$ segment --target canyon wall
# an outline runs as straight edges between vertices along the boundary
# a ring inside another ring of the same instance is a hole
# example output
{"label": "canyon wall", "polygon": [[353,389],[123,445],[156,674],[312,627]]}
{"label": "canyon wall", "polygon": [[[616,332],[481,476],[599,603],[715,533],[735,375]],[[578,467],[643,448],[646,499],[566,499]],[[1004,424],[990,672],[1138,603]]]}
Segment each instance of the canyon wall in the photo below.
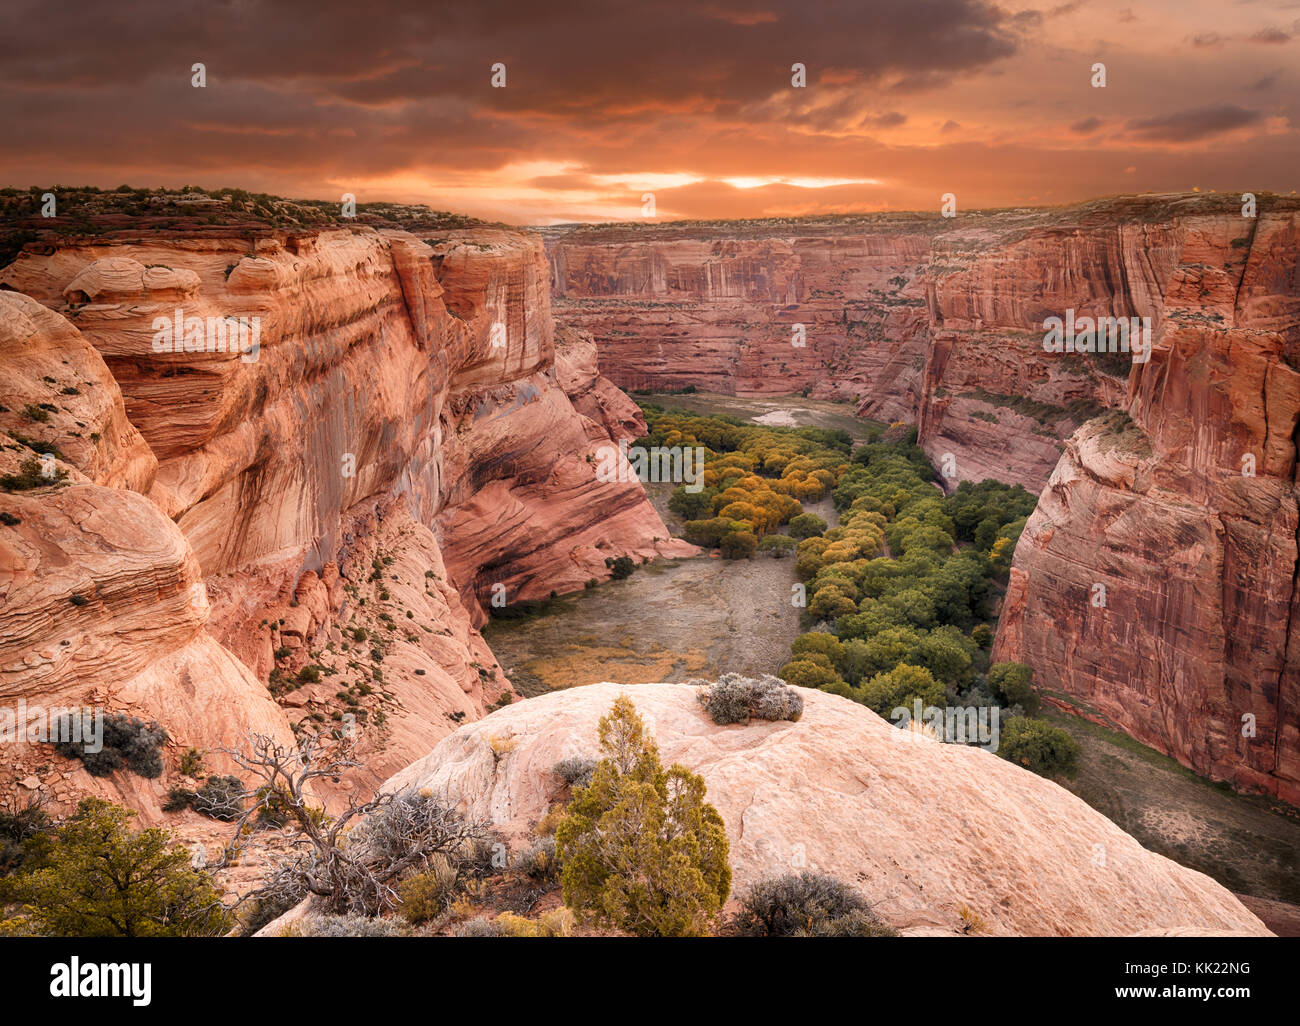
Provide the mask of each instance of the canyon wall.
{"label": "canyon wall", "polygon": [[1149,362],[1134,369],[1122,410],[1088,424],[1072,436],[1017,546],[994,658],[1029,662],[1049,697],[1168,753],[1199,773],[1300,802],[1300,617],[1296,448],[1300,406],[1300,215],[1292,208],[1264,212],[1248,227],[1227,216],[1188,217],[1179,224],[1180,249],[1165,293],[1162,329]]}
{"label": "canyon wall", "polygon": [[[958,480],[994,477],[1040,489],[1063,451],[1062,439],[1096,412],[1123,404],[1129,368],[1126,359],[1082,360],[1042,352],[1043,320],[1072,308],[1079,317],[1150,317],[1158,332],[1166,290],[1182,243],[1181,218],[1211,198],[1132,197],[1063,208],[962,213],[953,218],[881,214],[818,219],[559,227],[543,229],[551,264],[556,317],[595,336],[602,370],[623,389],[669,390],[689,387],[735,395],[799,395],[855,402],[862,417],[917,424],[920,442],[937,462],[952,453]],[[1229,196],[1213,201],[1227,210]]]}
{"label": "canyon wall", "polygon": [[[591,344],[566,334],[558,369],[544,251],[538,238],[494,229],[456,230],[428,243],[406,232],[359,227],[299,232],[202,232],[31,246],[0,274],[7,379],[3,389],[4,472],[49,449],[66,480],[0,495],[0,505],[20,522],[0,527],[0,692],[32,702],[105,705],[161,721],[177,749],[237,744],[250,728],[291,740],[293,729],[312,724],[360,731],[366,766],[342,786],[371,786],[498,701],[509,701],[511,688],[478,632],[490,601],[533,599],[607,577],[606,558],[681,552],[637,483],[596,478],[597,449],[640,431],[639,413],[597,374]],[[39,782],[59,792],[100,787],[83,772],[45,766]],[[32,745],[31,757],[9,773],[30,783],[32,766],[50,763],[48,750]],[[214,324],[231,344],[211,343]]]}

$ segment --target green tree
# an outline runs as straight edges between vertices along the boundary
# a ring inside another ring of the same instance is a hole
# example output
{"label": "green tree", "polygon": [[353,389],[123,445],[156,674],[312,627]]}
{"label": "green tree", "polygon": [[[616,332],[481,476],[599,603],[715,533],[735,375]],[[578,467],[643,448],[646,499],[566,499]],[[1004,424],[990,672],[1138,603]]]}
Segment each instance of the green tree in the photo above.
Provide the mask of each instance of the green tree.
{"label": "green tree", "polygon": [[1009,706],[1018,704],[1031,713],[1037,710],[1039,704],[1037,696],[1033,689],[1033,669],[1026,664],[1015,662],[1004,662],[991,665],[988,673],[988,684],[993,694]]}
{"label": "green tree", "polygon": [[11,881],[10,897],[23,907],[24,924],[39,934],[66,937],[212,936],[226,931],[229,917],[208,875],[191,867],[189,852],[177,846],[168,832],[157,828],[131,830],[133,812],[97,798],[84,798],[75,812],[53,835],[39,835],[30,842],[33,849],[21,873]]}
{"label": "green tree", "polygon": [[811,653],[819,653],[828,657],[833,665],[840,667],[845,656],[845,647],[836,636],[827,632],[814,631],[798,636],[791,645],[792,661],[797,660],[800,656]]}
{"label": "green tree", "polygon": [[718,489],[708,488],[693,492],[685,485],[680,485],[674,491],[669,499],[668,508],[679,515],[685,520],[700,518],[711,511],[713,499]]}
{"label": "green tree", "polygon": [[1043,720],[1017,716],[1007,719],[1002,725],[997,755],[1045,777],[1063,776],[1072,778],[1077,771],[1077,761],[1081,747],[1068,732]]}
{"label": "green tree", "polygon": [[705,781],[677,764],[663,769],[656,744],[646,737],[644,725],[630,699],[621,695],[599,725],[601,758],[588,785],[576,791],[556,832],[557,854],[562,863],[563,899],[578,915],[600,926],[610,926],[638,936],[700,936],[708,933],[730,890],[729,848],[723,822],[716,809],[705,801]]}
{"label": "green tree", "polygon": [[863,703],[887,720],[894,708],[903,707],[911,710],[916,699],[920,699],[923,707],[941,705],[945,698],[945,688],[941,682],[936,681],[928,669],[900,662],[892,671],[878,674],[863,684],[860,690]]}
{"label": "green tree", "polygon": [[794,552],[797,546],[796,540],[786,535],[769,535],[758,542],[758,552],[770,552],[773,557],[780,559]]}
{"label": "green tree", "polygon": [[840,681],[839,674],[832,668],[817,662],[814,654],[807,654],[784,665],[778,672],[778,677],[790,684],[803,687],[817,688]]}
{"label": "green tree", "polygon": [[920,646],[924,633],[909,627],[887,627],[867,639],[864,648],[860,650],[860,672],[864,675],[887,672],[903,662],[919,665],[921,661]]}
{"label": "green tree", "polygon": [[808,607],[808,613],[819,619],[835,619],[843,615],[857,613],[857,603],[834,584],[827,584],[816,591]]}
{"label": "green tree", "polygon": [[727,559],[751,558],[756,550],[758,542],[756,536],[748,530],[740,530],[725,534],[721,537],[719,545],[722,556]]}
{"label": "green tree", "polygon": [[827,530],[827,521],[813,513],[802,513],[790,519],[788,527],[790,536],[800,540],[819,535]]}

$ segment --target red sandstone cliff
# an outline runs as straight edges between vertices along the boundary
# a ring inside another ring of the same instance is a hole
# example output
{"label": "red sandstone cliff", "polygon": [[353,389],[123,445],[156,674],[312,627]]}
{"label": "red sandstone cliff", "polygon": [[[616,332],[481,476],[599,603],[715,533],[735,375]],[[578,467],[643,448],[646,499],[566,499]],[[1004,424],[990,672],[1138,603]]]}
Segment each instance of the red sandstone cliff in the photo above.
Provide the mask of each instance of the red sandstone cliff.
{"label": "red sandstone cliff", "polygon": [[[675,389],[686,386],[738,395],[798,395],[856,401],[861,416],[917,423],[921,442],[935,459],[952,452],[960,479],[998,478],[1040,488],[1060,456],[1062,439],[1092,414],[1122,403],[1128,368],[1122,363],[1049,356],[1042,351],[1043,320],[1073,308],[1079,316],[1150,316],[1158,332],[1171,276],[1184,243],[1185,218],[1212,204],[1224,212],[1237,209],[1233,197],[1134,197],[1063,208],[967,213],[952,219],[914,215],[849,216],[823,219],[561,227],[545,229],[558,320],[593,333],[604,372],[623,388]],[[1238,216],[1230,238],[1247,231]],[[1292,210],[1295,201],[1275,199],[1269,202]]]}
{"label": "red sandstone cliff", "polygon": [[[0,496],[20,525],[0,527],[0,691],[35,702],[98,703],[160,720],[179,748],[237,744],[248,728],[288,737],[299,720],[360,728],[368,762],[359,784],[380,780],[510,691],[508,683],[477,631],[495,587],[511,602],[566,591],[607,575],[607,556],[651,556],[675,544],[637,483],[596,481],[594,452],[615,434],[635,433],[637,414],[595,370],[594,351],[567,348],[557,371],[545,256],[539,239],[492,228],[445,233],[431,245],[405,232],[359,228],[239,236],[233,232],[31,247],[0,275],[4,320],[3,473],[34,455],[23,441],[58,446],[68,483]],[[157,318],[171,319],[178,307],[186,318],[257,318],[259,352],[159,352]],[[143,784],[131,804],[148,807],[166,788]],[[26,407],[43,401],[56,412],[31,422]],[[67,793],[59,766],[42,785]],[[78,770],[73,791],[98,787]]]}
{"label": "red sandstone cliff", "polygon": [[1121,412],[1085,426],[1073,436],[1019,542],[994,658],[1021,660],[1035,666],[1041,686],[1088,715],[1117,726],[1203,774],[1300,801],[1300,617],[1296,450],[1300,407],[1300,274],[1300,215],[1293,209],[1261,213],[1257,224],[1244,226],[1229,215],[1189,217],[1178,223],[1178,245],[1164,297],[1163,328],[1149,363],[1134,369]]}

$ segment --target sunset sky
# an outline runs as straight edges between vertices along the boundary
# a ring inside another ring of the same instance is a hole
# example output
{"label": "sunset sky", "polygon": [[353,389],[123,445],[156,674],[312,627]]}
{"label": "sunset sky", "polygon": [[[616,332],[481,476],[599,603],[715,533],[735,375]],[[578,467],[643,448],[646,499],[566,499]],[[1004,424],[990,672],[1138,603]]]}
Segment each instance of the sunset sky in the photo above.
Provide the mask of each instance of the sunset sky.
{"label": "sunset sky", "polygon": [[[51,0],[7,0],[0,14],[0,185],[236,186],[301,198],[409,201],[519,224],[640,218],[642,193],[654,192],[657,219],[747,217],[883,210],[936,210],[942,193],[955,193],[960,208],[1061,203],[1117,192],[1300,189],[1300,0],[1092,0],[1027,6],[944,0],[780,0],[776,2],[478,2],[154,0],[67,4]],[[791,87],[793,63],[807,65],[807,87]],[[206,88],[190,85],[195,61],[206,65]],[[1089,84],[1097,61],[1106,63],[1106,88]],[[496,61],[506,64],[506,88],[490,84]]]}

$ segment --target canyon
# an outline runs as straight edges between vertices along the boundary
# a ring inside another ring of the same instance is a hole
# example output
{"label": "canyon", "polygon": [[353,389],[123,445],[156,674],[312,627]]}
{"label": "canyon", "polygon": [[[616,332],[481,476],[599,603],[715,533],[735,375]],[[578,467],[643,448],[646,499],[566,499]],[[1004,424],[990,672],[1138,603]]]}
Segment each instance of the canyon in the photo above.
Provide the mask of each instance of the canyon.
{"label": "canyon", "polygon": [[[630,389],[697,389],[734,395],[796,395],[852,401],[862,417],[911,423],[936,466],[953,468],[945,485],[992,476],[1043,494],[1017,549],[993,658],[1028,662],[1047,698],[1132,735],[1202,774],[1300,803],[1300,732],[1294,611],[1300,602],[1296,491],[1297,357],[1300,344],[1300,200],[1261,196],[1257,217],[1244,217],[1236,194],[1113,197],[1071,207],[964,213],[956,217],[881,214],[801,220],[561,226],[545,229],[557,317],[592,334],[611,380]],[[1044,353],[1044,320],[1072,312],[1081,317],[1150,318],[1154,347],[1144,363],[1120,354]]]}
{"label": "canyon", "polygon": [[[563,226],[533,232],[400,217],[377,223],[134,226],[127,222],[25,244],[0,272],[0,475],[52,468],[57,479],[0,495],[0,701],[109,708],[163,723],[171,738],[165,778],[96,777],[31,745],[0,771],[0,790],[47,793],[64,809],[85,793],[112,798],[156,824],[185,748],[210,751],[209,772],[226,769],[219,750],[260,732],[289,745],[302,730],[330,728],[356,735],[361,765],[334,780],[335,793],[368,793],[386,781],[449,780],[488,803],[500,826],[524,821],[547,795],[537,782],[559,734],[537,743],[532,718],[586,730],[613,684],[521,701],[480,631],[495,600],[526,604],[608,579],[612,560],[697,555],[671,533],[638,482],[598,476],[600,450],[640,436],[645,421],[624,390],[683,390],[849,402],[861,418],[912,423],[933,461],[956,468],[945,484],[994,477],[1042,492],[1015,553],[992,657],[1029,663],[1048,701],[1125,732],[1207,777],[1300,804],[1300,742],[1294,612],[1300,603],[1296,452],[1300,404],[1300,201],[1264,196],[1256,219],[1242,219],[1232,196],[1110,198],[1075,207],[938,216],[879,215],[785,221]],[[1060,789],[998,760],[885,746],[882,720],[833,696],[812,695],[812,708],[841,747],[753,736],[738,746],[686,715],[679,692],[642,683],[672,754],[700,767],[746,837],[745,765],[779,779],[781,757],[807,769],[792,797],[753,813],[828,842],[818,857],[831,870],[852,847],[829,831],[837,795],[874,785],[877,797],[944,773],[975,795],[986,772],[1032,807],[1002,839],[1041,850],[1056,888],[1026,909],[993,909],[999,886],[966,864],[1012,857],[989,839],[954,847],[998,932],[1260,931],[1226,891],[1150,853]],[[1042,321],[1071,309],[1083,317],[1150,317],[1155,345],[1148,362],[1042,351]],[[190,317],[257,324],[259,352],[157,350],[154,322],[180,308]],[[1096,836],[1131,857],[1131,874],[1093,883],[1091,918],[1070,923],[1088,857],[1058,846]],[[482,738],[506,727],[539,748],[510,756],[526,785],[483,776]],[[953,880],[942,896],[915,899],[898,923],[914,932],[947,931],[963,898]],[[1167,902],[1147,917],[1111,910],[1119,902],[1151,905],[1157,884],[1210,911],[1193,922]],[[771,853],[746,848],[738,878],[750,879]],[[898,860],[921,858],[905,831],[889,835]],[[874,800],[853,802],[860,829],[878,827]],[[862,782],[843,760],[849,750],[881,777]]]}

